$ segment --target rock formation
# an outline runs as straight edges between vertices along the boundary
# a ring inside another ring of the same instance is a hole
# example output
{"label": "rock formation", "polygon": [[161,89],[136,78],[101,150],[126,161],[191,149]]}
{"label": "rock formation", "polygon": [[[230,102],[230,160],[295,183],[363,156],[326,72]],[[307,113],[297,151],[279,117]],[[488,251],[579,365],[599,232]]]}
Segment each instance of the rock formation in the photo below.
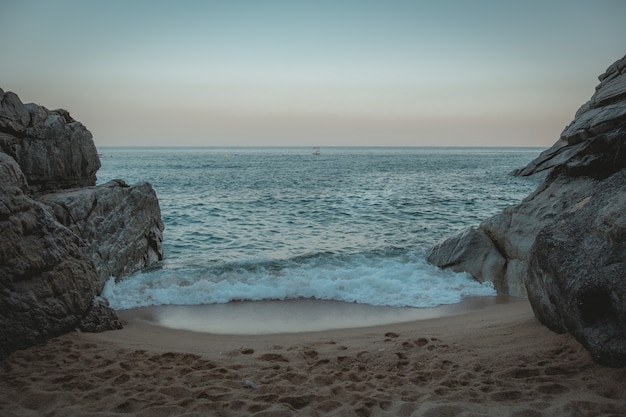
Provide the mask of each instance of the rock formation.
{"label": "rock formation", "polygon": [[51,110],[32,104],[22,104],[16,94],[0,90],[0,237],[0,359],[17,349],[23,348],[71,330],[96,331],[119,328],[121,324],[105,299],[98,297],[108,276],[121,277],[162,259],[161,243],[163,226],[157,198],[151,186],[145,183],[130,186],[119,180],[95,187],[96,174],[100,161],[90,132],[80,123],[73,120],[65,110]]}
{"label": "rock formation", "polygon": [[96,172],[100,167],[100,161],[91,134],[81,123],[74,120],[66,110],[50,111],[44,107],[33,104],[23,104],[15,93],[0,90],[0,151],[7,154],[16,160],[27,179],[30,192],[41,192],[96,185]]}
{"label": "rock formation", "polygon": [[557,142],[527,166],[514,172],[515,175],[546,175],[545,181],[534,192],[520,203],[481,223],[478,227],[460,232],[430,249],[428,259],[431,263],[459,271],[467,271],[480,281],[492,281],[497,290],[516,296],[528,296],[536,316],[547,326],[557,332],[569,332],[589,350],[597,362],[612,366],[626,366],[626,230],[626,86],[626,56],[613,64],[599,77],[600,83],[591,99],[578,110],[572,123],[565,128]]}
{"label": "rock formation", "polygon": [[626,170],[622,169],[602,181],[594,181],[587,196],[571,208],[555,222],[540,231],[530,252],[530,267],[527,280],[528,296],[537,318],[549,328],[559,333],[569,332],[590,351],[596,362],[611,366],[626,366],[626,213]]}
{"label": "rock formation", "polygon": [[109,277],[122,277],[155,263],[163,258],[162,247],[162,232],[164,228],[156,195],[151,185],[145,182],[130,186],[121,180],[114,180],[102,185],[52,193],[42,196],[39,200],[51,208],[57,220],[83,239],[87,244],[87,250],[94,262],[99,273],[98,287],[100,292]]}
{"label": "rock formation", "polygon": [[2,335],[0,346],[0,359],[14,350],[63,333],[77,326],[97,292],[98,274],[93,263],[86,252],[84,243],[71,231],[57,222],[46,206],[33,200],[24,193],[27,188],[26,180],[17,163],[7,155],[0,153],[0,233],[2,240],[0,248],[0,331]]}

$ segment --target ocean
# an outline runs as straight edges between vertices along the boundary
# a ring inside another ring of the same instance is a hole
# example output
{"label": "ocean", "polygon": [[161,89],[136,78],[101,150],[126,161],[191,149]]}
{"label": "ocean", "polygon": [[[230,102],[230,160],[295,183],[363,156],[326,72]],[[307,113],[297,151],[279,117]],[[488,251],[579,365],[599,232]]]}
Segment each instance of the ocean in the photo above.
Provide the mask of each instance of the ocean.
{"label": "ocean", "polygon": [[312,299],[341,301],[376,306],[425,308],[461,302],[466,297],[494,296],[496,292],[489,283],[479,284],[467,274],[441,270],[425,262],[427,248],[461,228],[478,225],[481,221],[520,201],[537,187],[539,179],[514,177],[509,174],[513,169],[523,167],[541,152],[541,148],[444,148],[324,147],[316,154],[309,147],[280,147],[182,148],[100,148],[102,167],[98,173],[98,184],[120,177],[130,184],[146,180],[152,184],[159,199],[164,225],[164,260],[157,265],[119,281],[109,280],[103,293],[115,310],[161,305],[209,305],[240,301]]}

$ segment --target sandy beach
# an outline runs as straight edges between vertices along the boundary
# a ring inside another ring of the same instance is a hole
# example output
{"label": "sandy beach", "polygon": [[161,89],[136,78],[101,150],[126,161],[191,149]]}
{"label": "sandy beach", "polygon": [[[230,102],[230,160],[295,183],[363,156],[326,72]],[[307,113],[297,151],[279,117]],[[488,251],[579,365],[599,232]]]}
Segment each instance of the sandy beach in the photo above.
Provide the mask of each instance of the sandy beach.
{"label": "sandy beach", "polygon": [[535,320],[527,300],[516,299],[503,303],[493,303],[461,314],[355,328],[302,332],[259,334],[215,334],[170,328],[138,313],[121,315],[126,322],[125,329],[97,334],[71,333],[14,354],[0,362],[0,416],[236,416],[512,416],[521,417],[550,416],[621,416],[626,414],[626,369],[611,369],[594,364],[586,351],[568,335],[556,335]]}

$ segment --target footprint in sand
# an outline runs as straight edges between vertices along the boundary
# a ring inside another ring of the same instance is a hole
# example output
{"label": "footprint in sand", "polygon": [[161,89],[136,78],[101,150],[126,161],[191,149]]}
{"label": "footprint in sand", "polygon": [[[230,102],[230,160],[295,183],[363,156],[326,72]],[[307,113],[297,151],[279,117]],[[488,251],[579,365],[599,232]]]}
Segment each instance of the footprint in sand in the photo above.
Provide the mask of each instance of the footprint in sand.
{"label": "footprint in sand", "polygon": [[562,384],[552,383],[540,385],[535,389],[540,393],[550,395],[557,395],[564,394],[570,391],[570,389]]}
{"label": "footprint in sand", "polygon": [[303,352],[303,356],[308,359],[316,359],[318,356],[319,355],[317,351],[313,350],[306,350]]}
{"label": "footprint in sand", "polygon": [[262,355],[258,358],[261,360],[272,362],[288,362],[290,361],[283,356],[283,355],[272,353],[267,353]]}
{"label": "footprint in sand", "polygon": [[439,405],[441,406],[436,406],[426,411],[423,415],[426,417],[435,417],[448,416],[453,417],[461,414],[465,411],[462,407],[454,405]]}
{"label": "footprint in sand", "polygon": [[490,395],[491,400],[498,402],[506,402],[517,401],[523,398],[523,393],[519,391],[515,390],[506,390],[500,391],[494,393]]}
{"label": "footprint in sand", "polygon": [[414,341],[414,342],[416,346],[421,347],[422,347],[428,344],[430,342],[425,338],[420,338]]}

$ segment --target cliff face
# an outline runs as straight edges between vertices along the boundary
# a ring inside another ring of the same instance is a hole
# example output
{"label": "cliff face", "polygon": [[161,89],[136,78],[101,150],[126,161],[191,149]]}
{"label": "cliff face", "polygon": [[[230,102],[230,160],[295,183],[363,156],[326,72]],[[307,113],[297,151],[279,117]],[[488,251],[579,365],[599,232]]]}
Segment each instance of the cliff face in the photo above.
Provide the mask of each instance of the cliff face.
{"label": "cliff face", "polygon": [[497,290],[516,296],[528,297],[538,319],[555,331],[570,332],[589,350],[598,362],[614,366],[626,366],[626,291],[626,214],[623,210],[626,200],[626,56],[613,64],[599,77],[600,83],[591,99],[576,112],[575,119],[565,129],[556,143],[524,168],[514,172],[515,175],[546,174],[543,184],[522,202],[483,222],[477,227],[462,231],[432,247],[427,258],[431,263],[458,271],[467,271],[480,281],[492,281]]}
{"label": "cliff face", "polygon": [[80,123],[73,120],[65,110],[50,111],[34,104],[23,104],[15,94],[0,89],[0,237],[0,359],[19,348],[23,348],[71,330],[98,331],[122,327],[105,299],[98,297],[108,276],[121,277],[162,259],[161,243],[163,227],[157,198],[151,186],[145,183],[130,186],[119,180],[95,187],[96,174],[100,161],[90,132]]}

